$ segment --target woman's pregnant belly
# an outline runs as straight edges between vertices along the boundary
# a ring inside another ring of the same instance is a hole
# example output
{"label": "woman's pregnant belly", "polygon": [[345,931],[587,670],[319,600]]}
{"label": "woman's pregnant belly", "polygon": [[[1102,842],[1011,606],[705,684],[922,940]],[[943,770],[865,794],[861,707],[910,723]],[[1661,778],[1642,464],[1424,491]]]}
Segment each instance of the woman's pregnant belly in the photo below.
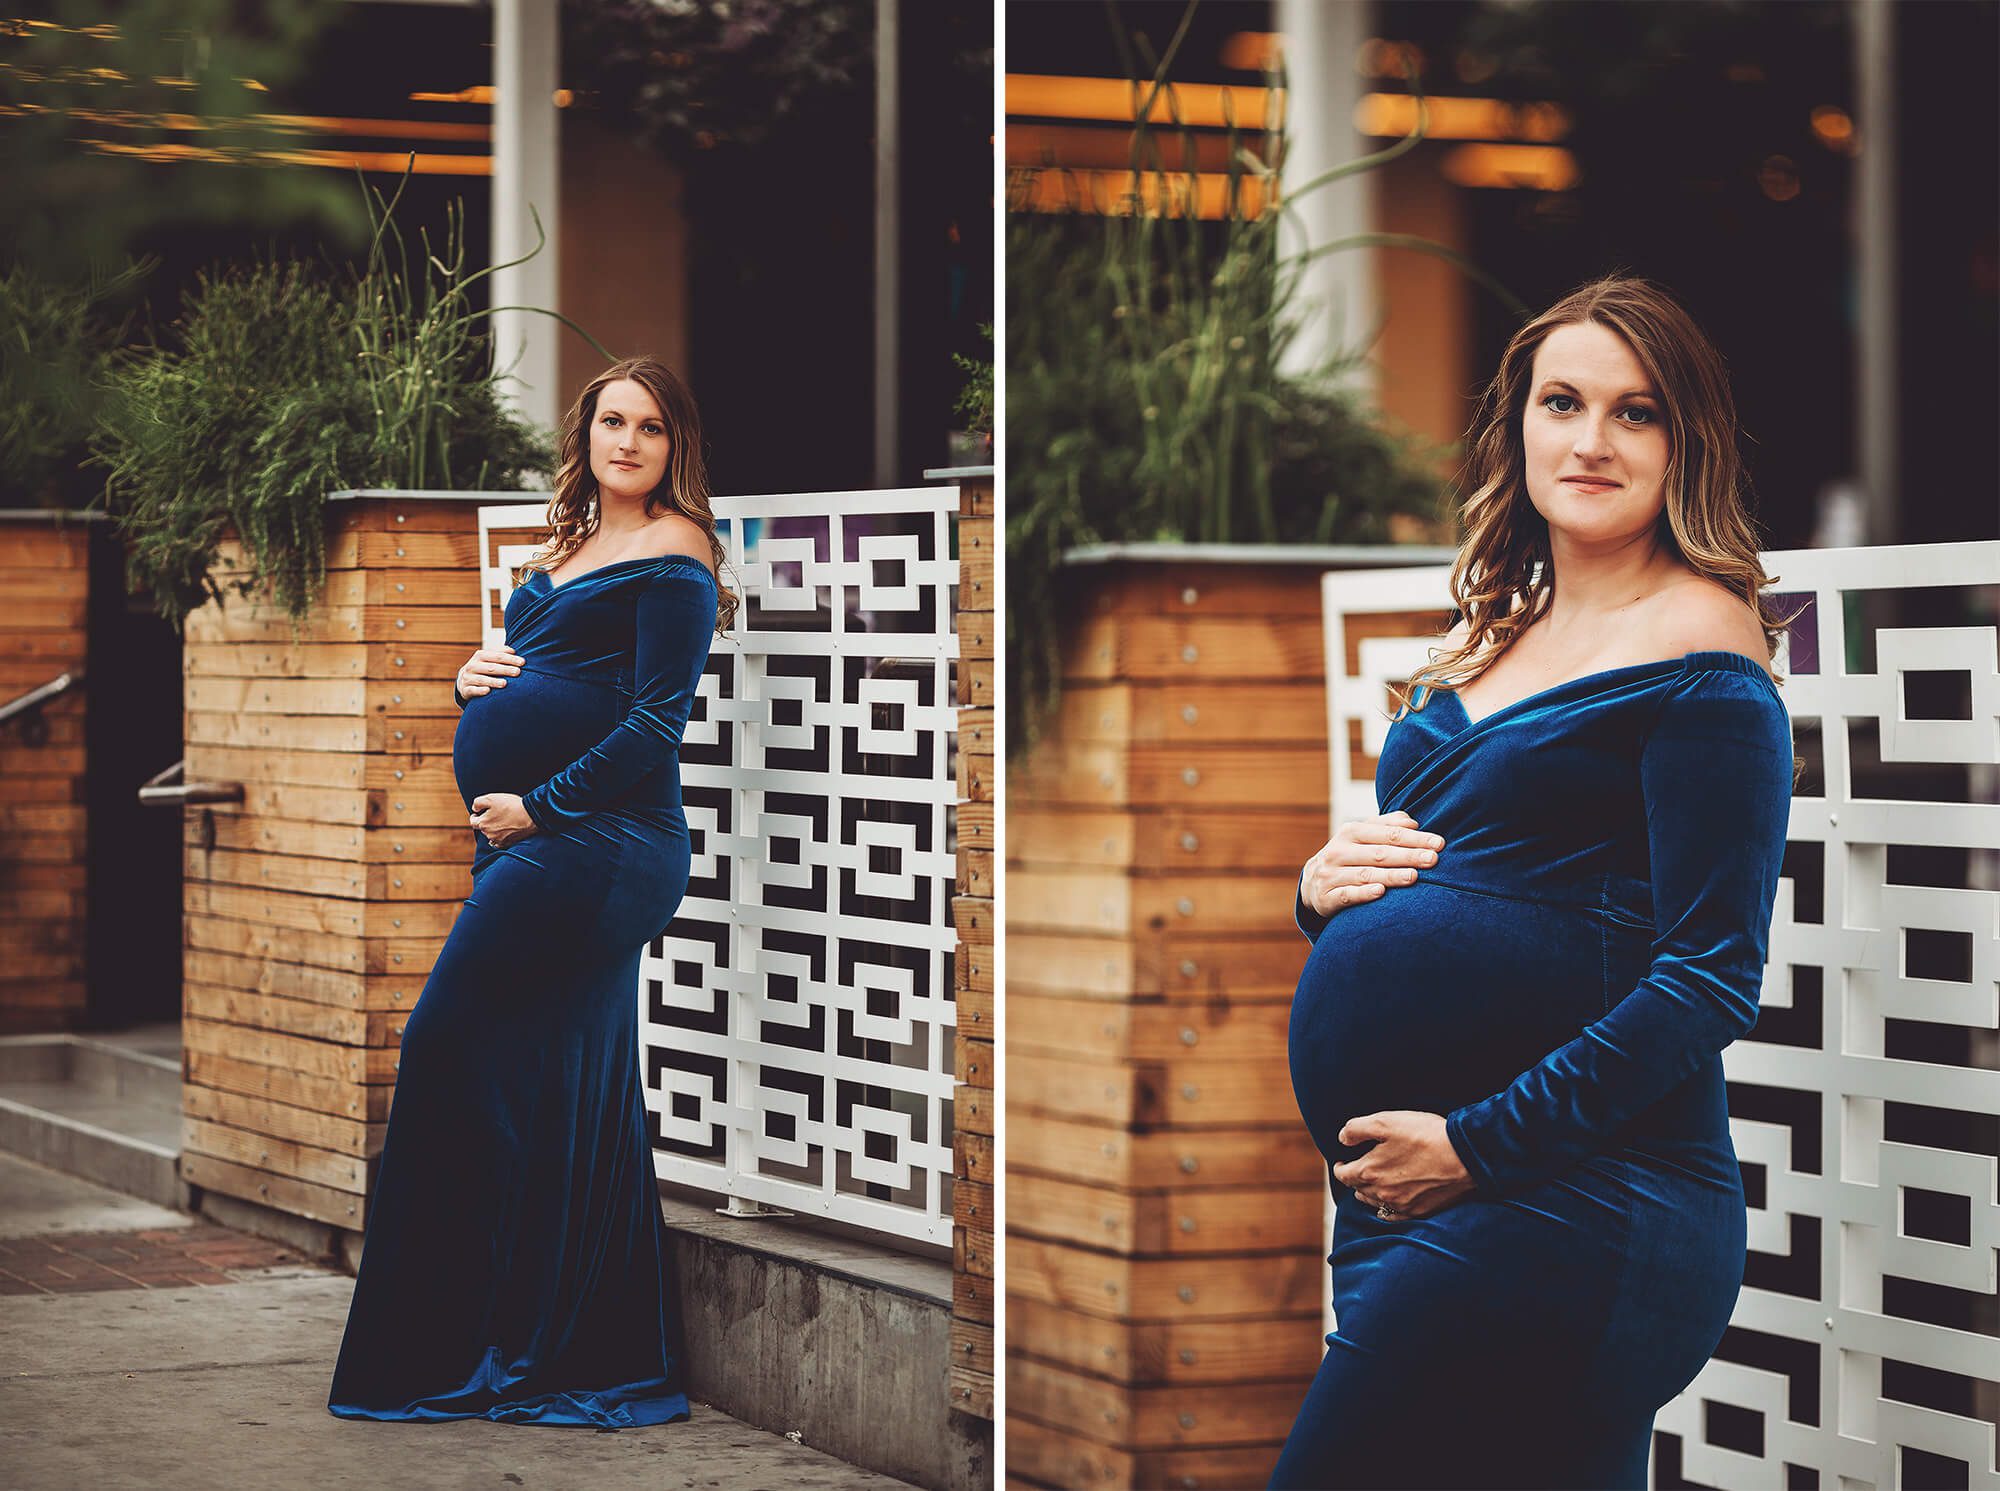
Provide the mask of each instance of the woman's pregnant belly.
{"label": "woman's pregnant belly", "polygon": [[1355,1157],[1364,1147],[1340,1147],[1335,1137],[1345,1120],[1381,1110],[1445,1112],[1493,1094],[1605,1012],[1606,930],[1594,913],[1455,888],[1423,879],[1341,910],[1320,935],[1304,967],[1292,1005],[1288,1043],[1295,1094],[1309,1129],[1322,1152],[1336,1160]]}
{"label": "woman's pregnant belly", "polygon": [[453,746],[453,764],[458,787],[468,807],[481,793],[525,794],[538,787],[604,740],[624,717],[624,697],[611,685],[589,683],[538,671],[526,666],[503,687],[469,699],[458,723]]}

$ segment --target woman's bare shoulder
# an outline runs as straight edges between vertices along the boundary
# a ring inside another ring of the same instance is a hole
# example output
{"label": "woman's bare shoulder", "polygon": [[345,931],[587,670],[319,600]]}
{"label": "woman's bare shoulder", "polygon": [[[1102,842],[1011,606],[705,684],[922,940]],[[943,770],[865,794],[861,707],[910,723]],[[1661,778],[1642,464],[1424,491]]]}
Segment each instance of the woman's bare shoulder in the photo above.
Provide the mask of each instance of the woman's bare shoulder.
{"label": "woman's bare shoulder", "polygon": [[1651,622],[1656,656],[1676,656],[1695,651],[1727,651],[1745,655],[1768,667],[1770,652],[1760,616],[1745,600],[1720,583],[1705,576],[1692,574],[1656,594]]}
{"label": "woman's bare shoulder", "polygon": [[646,557],[664,557],[677,554],[694,558],[713,569],[713,554],[707,532],[696,522],[677,513],[667,513],[649,523],[645,531],[646,544],[643,552]]}

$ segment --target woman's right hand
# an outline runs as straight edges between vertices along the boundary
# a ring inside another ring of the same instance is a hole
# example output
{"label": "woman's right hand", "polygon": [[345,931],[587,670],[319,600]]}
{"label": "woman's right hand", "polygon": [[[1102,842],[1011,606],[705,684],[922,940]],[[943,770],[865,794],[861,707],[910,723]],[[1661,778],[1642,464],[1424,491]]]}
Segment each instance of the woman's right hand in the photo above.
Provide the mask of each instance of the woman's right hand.
{"label": "woman's right hand", "polygon": [[1306,905],[1318,916],[1329,918],[1346,906],[1382,897],[1390,887],[1414,883],[1419,869],[1433,864],[1445,840],[1434,834],[1421,832],[1411,815],[1399,811],[1377,816],[1347,820],[1304,867],[1300,890]]}
{"label": "woman's right hand", "polygon": [[477,651],[458,672],[455,682],[458,693],[465,700],[487,693],[494,688],[505,688],[507,677],[519,674],[523,659],[504,646],[494,648],[483,648]]}

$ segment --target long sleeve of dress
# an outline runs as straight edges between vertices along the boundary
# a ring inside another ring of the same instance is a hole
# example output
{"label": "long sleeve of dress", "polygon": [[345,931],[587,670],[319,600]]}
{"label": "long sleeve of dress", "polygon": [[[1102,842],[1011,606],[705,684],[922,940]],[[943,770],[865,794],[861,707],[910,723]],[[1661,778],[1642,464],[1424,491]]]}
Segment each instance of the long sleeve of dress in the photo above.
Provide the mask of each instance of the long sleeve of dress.
{"label": "long sleeve of dress", "polygon": [[717,589],[706,568],[694,562],[668,564],[648,583],[635,600],[636,639],[632,704],[624,719],[602,742],[522,798],[523,807],[544,832],[578,822],[611,804],[678,751],[708,654],[716,617]]}
{"label": "long sleeve of dress", "polygon": [[1610,1144],[1619,1128],[1676,1088],[1754,1023],[1789,815],[1793,760],[1789,716],[1766,680],[1726,671],[1693,671],[1675,682],[1647,738],[1640,761],[1656,927],[1647,975],[1615,1006],[1500,1092],[1447,1115],[1447,1134],[1480,1191],[1502,1194],[1560,1173]]}
{"label": "long sleeve of dress", "polygon": [[1302,868],[1296,896],[1295,913],[1295,923],[1309,942],[1316,942],[1317,937],[1328,925],[1330,917],[1321,915],[1312,909],[1305,900],[1303,880],[1304,872]]}

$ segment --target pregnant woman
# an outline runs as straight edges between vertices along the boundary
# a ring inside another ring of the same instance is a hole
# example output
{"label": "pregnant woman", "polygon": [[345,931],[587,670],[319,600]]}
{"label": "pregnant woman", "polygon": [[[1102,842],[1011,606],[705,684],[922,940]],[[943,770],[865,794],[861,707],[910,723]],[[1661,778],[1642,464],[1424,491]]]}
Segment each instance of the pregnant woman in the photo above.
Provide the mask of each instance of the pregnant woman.
{"label": "pregnant woman", "polygon": [[697,409],[683,381],[655,359],[618,362],[585,388],[564,424],[548,542],[505,607],[507,649],[481,650],[458,675],[454,771],[471,820],[473,886],[403,1031],[397,1084],[355,1290],[327,1406],[339,1417],[426,1421],[477,1417],[517,1423],[626,1427],[686,1417],[636,1036],[639,953],[672,920],[691,873],[677,752],[714,634],[728,626],[737,602],[714,578],[722,557],[709,504]]}
{"label": "pregnant woman", "polygon": [[1297,917],[1313,944],[1293,1004],[1288,1045],[1296,1099],[1334,1178],[1333,1294],[1338,1327],[1281,1455],[1272,1487],[1643,1487],[1654,1412],[1689,1383],[1720,1341],[1743,1278],[1746,1204],[1728,1126],[1720,1050],[1754,1025],[1794,777],[1788,715],[1765,661],[1780,618],[1768,619],[1723,362],[1679,305],[1646,281],[1611,277],[1576,291],[1513,336],[1474,423],[1465,541],[1451,579],[1463,620],[1413,684],[1381,750],[1376,779],[1381,818],[1350,823],[1304,868]]}

